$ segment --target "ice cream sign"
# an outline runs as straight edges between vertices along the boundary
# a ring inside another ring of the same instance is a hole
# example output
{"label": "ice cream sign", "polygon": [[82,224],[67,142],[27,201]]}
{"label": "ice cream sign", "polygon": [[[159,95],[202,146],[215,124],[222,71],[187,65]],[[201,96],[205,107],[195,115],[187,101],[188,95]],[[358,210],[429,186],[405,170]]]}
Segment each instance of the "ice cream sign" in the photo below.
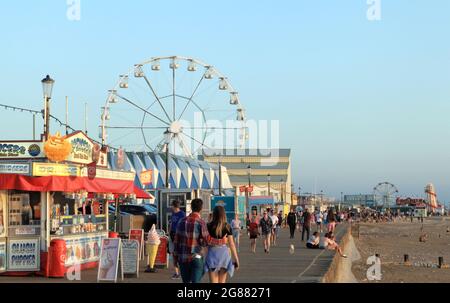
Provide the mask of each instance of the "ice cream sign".
{"label": "ice cream sign", "polygon": [[68,162],[87,165],[96,162],[98,166],[107,166],[107,156],[105,152],[102,152],[100,146],[89,138],[82,132],[76,132],[68,136],[67,139],[72,145],[72,150],[67,159]]}

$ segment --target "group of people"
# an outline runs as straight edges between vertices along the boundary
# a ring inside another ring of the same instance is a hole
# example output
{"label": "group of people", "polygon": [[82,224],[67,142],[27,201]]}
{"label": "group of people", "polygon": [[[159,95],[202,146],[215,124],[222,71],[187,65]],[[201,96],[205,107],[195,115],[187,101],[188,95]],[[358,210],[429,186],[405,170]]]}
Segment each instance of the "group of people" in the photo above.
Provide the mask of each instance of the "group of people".
{"label": "group of people", "polygon": [[302,238],[304,242],[306,234],[306,239],[310,239],[310,234],[314,225],[316,226],[316,232],[322,233],[326,227],[327,232],[334,232],[336,227],[337,223],[345,220],[345,215],[343,212],[336,214],[332,208],[328,209],[329,210],[323,212],[319,210],[313,213],[307,207],[304,211],[296,212],[293,208],[288,215],[286,220],[290,230],[290,237],[292,240],[295,236],[296,229],[301,230]]}
{"label": "group of people", "polygon": [[323,238],[323,243],[319,232],[314,232],[307,242],[306,247],[310,249],[326,249],[335,251],[342,257],[347,258],[347,255],[344,254],[341,247],[340,247],[336,241],[335,235],[331,232],[326,233]]}
{"label": "group of people", "polygon": [[268,254],[270,253],[270,246],[277,246],[277,240],[283,221],[282,212],[280,212],[277,215],[273,209],[265,209],[263,212],[262,217],[258,217],[257,210],[252,210],[251,215],[248,215],[246,224],[247,228],[247,232],[250,239],[251,247],[251,251],[256,254],[256,244],[257,238],[261,235],[263,239],[264,252]]}
{"label": "group of people", "polygon": [[[194,199],[191,203],[192,213],[188,216],[181,210],[179,201],[172,201],[172,213],[169,230],[170,240],[169,248],[173,258],[175,272],[172,279],[182,279],[184,283],[199,283],[207,272],[211,283],[225,283],[228,277],[233,275],[235,270],[239,269],[239,262],[240,238],[243,226],[238,214],[228,225],[224,206],[216,206],[206,223],[201,217],[203,203],[202,199]],[[276,246],[278,236],[284,220],[289,227],[291,240],[294,236],[297,226],[301,227],[302,241],[307,240],[306,247],[312,249],[322,248],[336,251],[341,257],[346,257],[337,243],[334,234],[336,226],[337,216],[331,208],[328,212],[311,212],[307,209],[301,213],[297,213],[292,209],[283,221],[282,212],[277,213],[271,208],[262,210],[262,216],[258,215],[256,209],[246,216],[246,230],[250,239],[251,251],[256,254],[256,247],[257,239],[261,236],[263,240],[264,252],[269,255],[271,246]],[[316,224],[316,231],[310,236],[312,224]],[[320,236],[326,226],[327,231],[323,238]]]}
{"label": "group of people", "polygon": [[[312,249],[316,249],[320,248],[325,249],[334,250],[339,253],[340,256],[347,257],[337,243],[335,237],[335,231],[337,222],[341,222],[345,220],[351,220],[351,217],[346,216],[343,212],[336,214],[332,208],[329,209],[323,212],[319,210],[313,213],[307,207],[305,210],[297,213],[292,208],[286,220],[290,230],[290,238],[294,240],[296,228],[301,229],[301,241],[305,242],[305,234],[307,240],[306,247]],[[326,228],[327,231],[323,238],[323,243],[321,240],[321,234]],[[316,227],[316,231],[310,236],[314,223]]]}
{"label": "group of people", "polygon": [[239,269],[239,258],[235,242],[236,230],[239,226],[240,222],[235,221],[231,225],[227,223],[226,213],[223,206],[216,206],[213,211],[211,218],[207,224],[201,217],[201,212],[204,202],[200,199],[194,199],[191,203],[191,213],[188,217],[180,208],[180,204],[177,200],[172,202],[172,215],[170,227],[170,251],[173,257],[175,272],[173,278],[177,279],[181,278],[184,283],[199,283],[206,272],[208,272],[210,283],[225,283],[227,279],[228,275],[233,276],[235,270]]}

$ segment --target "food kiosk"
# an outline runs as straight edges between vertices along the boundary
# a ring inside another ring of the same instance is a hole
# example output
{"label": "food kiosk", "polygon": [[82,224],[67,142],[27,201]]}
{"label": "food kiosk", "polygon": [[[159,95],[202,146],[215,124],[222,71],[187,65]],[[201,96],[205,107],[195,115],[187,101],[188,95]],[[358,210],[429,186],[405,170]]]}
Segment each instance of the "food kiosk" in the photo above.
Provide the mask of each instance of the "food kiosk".
{"label": "food kiosk", "polygon": [[[136,191],[134,184],[135,172],[108,170],[107,150],[94,143],[83,132],[77,132],[65,137],[51,137],[47,142],[33,141],[0,142],[0,272],[12,274],[39,272],[44,274],[48,265],[48,251],[52,240],[61,239],[65,241],[67,249],[65,260],[66,268],[79,263],[82,269],[95,267],[99,259],[102,238],[108,237],[108,203],[134,196]],[[63,160],[56,163],[51,160],[55,151],[45,145],[54,140],[54,147],[58,148],[58,143],[68,151]]]}

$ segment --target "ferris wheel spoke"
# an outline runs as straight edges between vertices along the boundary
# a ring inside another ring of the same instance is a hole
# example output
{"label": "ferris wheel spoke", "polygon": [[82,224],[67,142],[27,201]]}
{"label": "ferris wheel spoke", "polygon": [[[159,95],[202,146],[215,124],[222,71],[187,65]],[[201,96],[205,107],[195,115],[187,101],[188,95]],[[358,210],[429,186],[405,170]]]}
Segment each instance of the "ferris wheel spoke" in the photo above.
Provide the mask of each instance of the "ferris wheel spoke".
{"label": "ferris wheel spoke", "polygon": [[181,133],[185,136],[199,144],[203,147],[205,147],[209,149],[209,147],[199,140],[185,133]]}
{"label": "ferris wheel spoke", "polygon": [[133,126],[105,126],[105,128],[110,129],[167,129],[167,127],[151,127]]}
{"label": "ferris wheel spoke", "polygon": [[167,112],[163,105],[162,104],[160,99],[156,93],[151,83],[145,74],[143,77],[149,87],[152,92],[152,93],[158,102],[161,108],[164,112],[168,120],[171,121],[170,117]]}
{"label": "ferris wheel spoke", "polygon": [[199,88],[201,84],[205,78],[207,71],[207,69],[203,74],[201,78],[198,82],[191,96],[188,100],[188,101],[183,110],[181,114],[178,119],[179,120],[181,119],[191,102],[193,102],[193,99]]}
{"label": "ferris wheel spoke", "polygon": [[[142,111],[147,114],[162,122],[167,125],[170,125],[170,123],[158,117],[147,110],[141,107],[132,101],[118,94],[116,94],[118,97],[134,106]],[[170,117],[169,120],[170,122]]]}
{"label": "ferris wheel spoke", "polygon": [[173,62],[174,65],[172,69],[172,83],[173,101],[173,120],[171,121],[176,121],[176,85],[176,74],[175,70],[176,70],[175,64],[177,63]]}
{"label": "ferris wheel spoke", "polygon": [[192,157],[192,154],[188,146],[185,142],[182,136],[176,136],[177,139],[179,144],[186,156],[191,157]]}

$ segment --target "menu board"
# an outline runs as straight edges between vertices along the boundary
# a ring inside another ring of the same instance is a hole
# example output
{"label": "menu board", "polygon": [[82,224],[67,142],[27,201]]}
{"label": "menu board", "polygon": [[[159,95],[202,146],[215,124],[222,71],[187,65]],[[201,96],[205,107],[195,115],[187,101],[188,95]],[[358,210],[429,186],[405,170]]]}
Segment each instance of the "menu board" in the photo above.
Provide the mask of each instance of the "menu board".
{"label": "menu board", "polygon": [[2,272],[6,271],[6,249],[7,247],[6,242],[2,241],[0,241],[0,272]]}
{"label": "menu board", "polygon": [[129,239],[138,241],[139,247],[139,258],[140,260],[143,259],[144,255],[144,230],[142,229],[130,229],[129,234]]}
{"label": "menu board", "polygon": [[95,262],[99,260],[100,254],[101,242],[104,236],[100,235],[95,235],[89,236],[72,237],[65,239],[67,248],[66,255],[66,260],[65,265],[70,266],[76,264],[83,264],[91,262]]}
{"label": "menu board", "polygon": [[139,278],[139,256],[140,246],[137,240],[122,240],[122,258],[121,260],[123,268],[123,274],[135,274]]}
{"label": "menu board", "polygon": [[8,239],[8,271],[40,271],[40,238],[31,238],[29,239]]}
{"label": "menu board", "polygon": [[[110,238],[102,240],[100,262],[99,260],[98,274],[97,281],[104,281],[117,282],[118,273],[119,267],[119,259],[121,251],[121,238]],[[123,279],[123,270],[121,270],[122,274],[122,281]]]}

